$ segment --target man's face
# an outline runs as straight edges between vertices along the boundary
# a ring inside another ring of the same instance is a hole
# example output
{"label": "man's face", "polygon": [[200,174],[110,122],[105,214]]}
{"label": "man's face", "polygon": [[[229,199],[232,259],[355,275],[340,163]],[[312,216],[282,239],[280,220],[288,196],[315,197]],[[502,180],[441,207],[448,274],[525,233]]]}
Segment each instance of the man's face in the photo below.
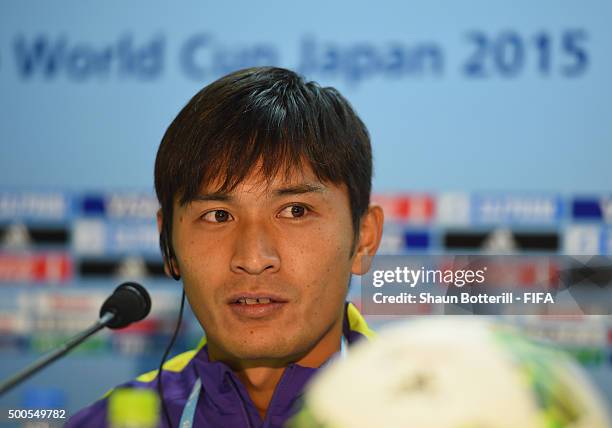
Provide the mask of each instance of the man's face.
{"label": "man's face", "polygon": [[209,344],[216,346],[222,353],[236,359],[247,360],[286,358],[308,352],[341,318],[353,261],[351,254],[354,233],[352,225],[347,187],[320,183],[309,168],[305,167],[303,173],[296,172],[287,182],[281,175],[271,181],[268,187],[257,172],[248,177],[231,192],[224,194],[216,193],[216,187],[202,188],[197,200],[182,207],[175,202],[173,225],[173,245],[187,296],[195,314],[206,332]]}

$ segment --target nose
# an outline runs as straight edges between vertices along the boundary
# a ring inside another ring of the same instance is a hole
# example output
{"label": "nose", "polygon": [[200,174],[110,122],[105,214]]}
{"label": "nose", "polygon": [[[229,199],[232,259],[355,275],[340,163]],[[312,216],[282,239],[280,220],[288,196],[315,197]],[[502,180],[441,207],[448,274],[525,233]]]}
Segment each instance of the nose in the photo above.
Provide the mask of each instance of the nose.
{"label": "nose", "polygon": [[280,261],[273,238],[264,225],[252,222],[242,226],[238,232],[231,261],[231,270],[235,273],[245,273],[253,275],[261,274],[265,272],[270,273],[276,272],[280,267]]}

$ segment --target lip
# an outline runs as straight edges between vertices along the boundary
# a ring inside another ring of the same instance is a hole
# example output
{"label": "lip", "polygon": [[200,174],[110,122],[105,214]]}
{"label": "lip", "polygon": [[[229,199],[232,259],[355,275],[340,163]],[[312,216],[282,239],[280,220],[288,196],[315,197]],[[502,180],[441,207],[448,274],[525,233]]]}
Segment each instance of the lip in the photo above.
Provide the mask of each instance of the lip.
{"label": "lip", "polygon": [[[231,295],[226,302],[231,312],[239,319],[243,321],[272,319],[280,315],[290,301],[288,299],[275,293],[262,291],[258,292],[241,292]],[[242,304],[236,303],[239,298],[268,298],[272,302],[263,304],[258,303],[254,304]]]}
{"label": "lip", "polygon": [[226,299],[226,304],[233,304],[241,298],[249,298],[253,299],[260,298],[268,298],[274,303],[287,303],[288,299],[275,293],[264,291],[257,291],[255,292],[241,292],[235,293],[230,296]]}

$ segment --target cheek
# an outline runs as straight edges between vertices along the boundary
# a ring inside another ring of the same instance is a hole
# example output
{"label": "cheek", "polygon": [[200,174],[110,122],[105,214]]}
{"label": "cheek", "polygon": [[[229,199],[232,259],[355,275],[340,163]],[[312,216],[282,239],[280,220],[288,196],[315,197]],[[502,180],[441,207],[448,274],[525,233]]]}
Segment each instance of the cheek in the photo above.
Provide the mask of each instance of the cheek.
{"label": "cheek", "polygon": [[223,278],[222,276],[225,259],[220,243],[210,239],[203,240],[195,234],[193,232],[190,236],[177,240],[177,249],[176,253],[179,266],[185,289],[191,303],[195,311],[201,306],[209,306],[215,298],[215,293],[217,289],[214,284],[223,284]]}
{"label": "cheek", "polygon": [[293,284],[300,284],[304,293],[310,296],[309,300],[325,304],[331,300],[343,299],[350,276],[351,262],[349,258],[352,240],[349,232],[339,233],[338,228],[328,227],[320,227],[286,244],[283,250],[283,262],[285,271],[293,277]]}
{"label": "cheek", "polygon": [[[181,268],[189,273],[195,273],[207,268],[209,266],[217,266],[223,256],[222,251],[224,247],[222,239],[212,234],[206,234],[197,228],[191,226],[187,220],[180,221],[174,232],[174,249]],[[213,271],[215,269],[208,269]]]}
{"label": "cheek", "polygon": [[352,242],[352,227],[339,223],[326,223],[304,231],[287,242],[283,252],[290,255],[294,265],[302,265],[310,269],[316,269],[325,265],[336,266],[343,265],[349,262]]}

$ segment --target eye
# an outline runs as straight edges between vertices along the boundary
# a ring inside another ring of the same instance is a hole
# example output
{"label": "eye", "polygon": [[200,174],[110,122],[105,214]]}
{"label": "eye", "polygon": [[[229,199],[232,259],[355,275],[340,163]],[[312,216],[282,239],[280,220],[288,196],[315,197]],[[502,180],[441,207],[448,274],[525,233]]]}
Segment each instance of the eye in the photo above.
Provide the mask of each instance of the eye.
{"label": "eye", "polygon": [[279,213],[279,216],[283,218],[299,218],[304,216],[309,210],[308,208],[302,205],[298,205],[294,204],[286,207]]}
{"label": "eye", "polygon": [[222,223],[227,222],[234,219],[229,212],[224,210],[213,210],[208,212],[201,216],[202,219],[208,222],[215,223]]}

